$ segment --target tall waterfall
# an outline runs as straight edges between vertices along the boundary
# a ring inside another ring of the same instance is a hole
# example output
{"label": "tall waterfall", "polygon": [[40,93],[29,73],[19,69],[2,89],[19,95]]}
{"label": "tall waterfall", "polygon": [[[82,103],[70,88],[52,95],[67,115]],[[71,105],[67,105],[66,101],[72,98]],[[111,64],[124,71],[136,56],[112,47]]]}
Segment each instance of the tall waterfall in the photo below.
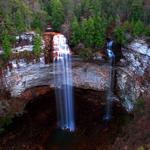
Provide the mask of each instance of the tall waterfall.
{"label": "tall waterfall", "polygon": [[114,84],[113,86],[114,76],[114,71],[113,67],[115,60],[115,56],[112,50],[112,47],[113,41],[109,41],[107,45],[107,53],[109,61],[108,66],[109,71],[108,80],[108,86],[106,90],[106,113],[104,117],[104,121],[105,120],[109,121],[112,117],[112,104],[113,96],[113,92]]}
{"label": "tall waterfall", "polygon": [[60,128],[64,130],[74,131],[75,130],[74,111],[73,95],[72,80],[72,68],[70,52],[69,48],[67,44],[66,39],[62,34],[58,34],[54,36],[53,41],[53,49],[54,47],[53,56],[54,56],[53,61],[53,68],[55,73],[54,76],[55,74],[54,80],[55,78],[55,91],[57,110],[57,122],[58,128]]}

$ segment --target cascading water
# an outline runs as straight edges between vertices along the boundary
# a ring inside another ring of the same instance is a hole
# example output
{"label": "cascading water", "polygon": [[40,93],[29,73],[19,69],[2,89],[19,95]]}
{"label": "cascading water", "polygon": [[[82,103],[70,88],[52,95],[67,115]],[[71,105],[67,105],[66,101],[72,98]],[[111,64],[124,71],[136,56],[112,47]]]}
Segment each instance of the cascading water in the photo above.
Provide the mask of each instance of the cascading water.
{"label": "cascading water", "polygon": [[115,61],[115,56],[112,50],[112,46],[113,42],[111,39],[109,42],[108,40],[107,47],[107,53],[109,60],[109,65],[108,63],[109,67],[108,66],[109,71],[108,86],[106,90],[106,114],[104,116],[104,120],[109,121],[112,117],[112,107],[113,93],[113,89],[114,85],[113,87],[114,76],[114,72],[113,65]]}
{"label": "cascading water", "polygon": [[58,127],[64,130],[68,130],[72,132],[75,131],[74,112],[73,96],[72,79],[72,69],[70,52],[69,48],[66,42],[66,38],[61,34],[57,34],[59,35],[55,35],[53,39],[53,50],[54,48],[53,54],[54,58],[53,63],[53,67],[55,74],[55,78],[54,76],[55,82],[55,93],[56,99],[57,111]]}

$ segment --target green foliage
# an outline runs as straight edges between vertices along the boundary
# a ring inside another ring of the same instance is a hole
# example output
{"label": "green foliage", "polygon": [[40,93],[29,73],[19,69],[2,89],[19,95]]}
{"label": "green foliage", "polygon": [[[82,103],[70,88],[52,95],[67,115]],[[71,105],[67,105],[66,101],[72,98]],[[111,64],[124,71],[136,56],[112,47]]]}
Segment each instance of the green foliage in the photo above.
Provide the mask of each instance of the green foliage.
{"label": "green foliage", "polygon": [[126,32],[131,33],[132,29],[132,27],[129,21],[125,21],[122,26],[123,31]]}
{"label": "green foliage", "polygon": [[16,24],[17,32],[20,33],[24,31],[25,31],[25,24],[24,19],[22,15],[22,12],[19,10],[18,9],[16,13],[15,20]]}
{"label": "green foliage", "polygon": [[[150,15],[149,10],[143,4],[143,0],[114,0],[116,1],[108,0],[77,0],[79,1],[71,0],[38,0],[32,1],[29,4],[28,1],[12,0],[0,0],[0,16],[0,29],[3,31],[7,30],[9,35],[23,32],[31,28],[35,29],[38,28],[42,31],[46,27],[47,23],[51,24],[54,30],[60,30],[61,25],[65,22],[71,27],[70,40],[72,46],[76,46],[80,42],[84,44],[88,48],[94,48],[92,49],[101,48],[104,46],[106,33],[106,28],[109,26],[111,30],[109,34],[111,34],[114,30],[114,36],[117,42],[122,45],[126,42],[125,34],[128,33],[132,34],[134,36],[139,36],[144,35],[150,36],[150,26],[146,27],[150,22]],[[34,42],[34,49],[37,49],[38,42]],[[37,52],[34,50],[34,54],[37,56],[41,52]],[[0,33],[0,42],[2,42],[2,33]],[[124,23],[122,24],[122,19]],[[117,25],[117,27],[114,26]]]}
{"label": "green foliage", "polygon": [[40,57],[41,49],[41,38],[39,34],[36,34],[33,41],[33,54],[37,57],[35,58],[39,58]]}
{"label": "green foliage", "polygon": [[32,21],[32,26],[34,29],[38,29],[37,28],[42,31],[44,28],[45,30],[45,26],[46,26],[48,21],[50,17],[51,16],[47,16],[49,15],[44,11],[40,10],[42,11],[38,11],[35,15],[34,13],[34,19],[35,23],[34,25]]}
{"label": "green foliage", "polygon": [[39,16],[35,16],[31,24],[31,27],[34,28],[41,28],[41,23],[38,17]]}
{"label": "green foliage", "polygon": [[122,45],[125,44],[126,41],[125,34],[121,26],[117,26],[114,30],[114,36],[117,43]]}
{"label": "green foliage", "polygon": [[145,33],[143,33],[147,36],[150,36],[150,25],[145,28]]}
{"label": "green foliage", "polygon": [[93,56],[93,52],[91,48],[84,48],[86,49],[82,49],[79,54],[82,59],[86,61],[91,60],[92,56]]}
{"label": "green foliage", "polygon": [[105,36],[107,25],[106,19],[103,18],[99,16],[95,16],[94,19],[94,29],[95,27],[94,36],[94,42],[93,40],[95,48],[102,48],[104,45],[105,40]]}
{"label": "green foliage", "polygon": [[130,17],[132,21],[136,22],[137,21],[140,19],[141,21],[142,17],[141,19],[143,12],[143,0],[133,0],[132,4],[131,15]]}
{"label": "green foliage", "polygon": [[51,18],[52,26],[54,29],[55,30],[60,30],[60,27],[64,21],[64,9],[62,4],[60,0],[51,0],[51,4],[50,2],[51,8]]}
{"label": "green foliage", "polygon": [[5,60],[8,60],[11,54],[11,50],[10,39],[7,33],[4,33],[2,37],[2,44],[3,52],[3,56]]}
{"label": "green foliage", "polygon": [[94,41],[93,43],[94,39],[95,28],[94,25],[94,20],[91,16],[89,19],[86,19],[82,21],[82,27],[81,25],[82,33],[82,39],[86,47],[93,47],[94,45]]}
{"label": "green foliage", "polygon": [[144,30],[145,28],[143,22],[142,23],[139,19],[137,22],[132,22],[132,31],[134,36],[140,36],[144,34]]}
{"label": "green foliage", "polygon": [[96,17],[91,17],[82,21],[82,23],[81,28],[82,32],[80,32],[82,37],[82,40],[86,47],[95,48],[103,47],[105,37],[106,27],[107,25],[104,19],[98,16],[94,16]]}
{"label": "green foliage", "polygon": [[78,44],[80,42],[81,38],[80,27],[77,19],[74,15],[74,17],[71,22],[71,28],[72,32],[71,37],[71,44],[74,46]]}

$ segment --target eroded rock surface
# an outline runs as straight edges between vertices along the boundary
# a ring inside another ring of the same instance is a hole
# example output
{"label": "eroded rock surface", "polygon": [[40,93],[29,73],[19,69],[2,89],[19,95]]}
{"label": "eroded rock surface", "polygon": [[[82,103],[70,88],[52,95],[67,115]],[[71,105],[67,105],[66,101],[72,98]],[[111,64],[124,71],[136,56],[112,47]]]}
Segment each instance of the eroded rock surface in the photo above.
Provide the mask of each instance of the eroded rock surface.
{"label": "eroded rock surface", "polygon": [[121,69],[117,70],[117,84],[119,88],[119,94],[123,104],[128,111],[132,110],[137,99],[141,96],[146,95],[149,93],[150,89],[150,79],[149,81],[150,75],[150,46],[146,40],[140,39],[136,39],[124,48],[123,47],[122,51],[124,58],[120,61]]}
{"label": "eroded rock surface", "polygon": [[[54,77],[57,73],[53,71],[53,64],[47,65],[41,63],[37,63],[35,64],[30,64],[23,68],[23,67],[16,69],[12,69],[12,71],[6,73],[6,75],[5,80],[7,84],[6,85],[10,92],[12,97],[18,97],[23,92],[27,89],[28,89],[39,86],[43,86],[47,85],[53,88],[54,86]],[[73,77],[73,81],[74,87],[82,88],[87,89],[92,89],[101,91],[105,91],[104,90],[108,83],[108,74],[109,68],[107,64],[102,66],[95,64],[87,63],[79,62],[81,63],[74,62],[72,71]],[[60,71],[59,73],[61,73],[61,69]]]}
{"label": "eroded rock surface", "polygon": [[[36,95],[36,96],[41,95],[53,88],[54,88],[54,76],[56,75],[53,70],[53,64],[45,65],[44,63],[42,58],[39,63],[30,63],[28,64],[22,60],[19,64],[15,64],[15,60],[12,65],[13,69],[8,68],[3,72],[4,76],[0,82],[4,84],[0,87],[4,87],[10,92],[11,96],[16,99],[7,101],[4,99],[1,100],[0,105],[0,109],[1,107],[0,113],[4,114],[8,112],[11,106],[13,111],[14,112],[18,112],[23,109],[25,104]],[[150,50],[148,42],[142,39],[140,39],[132,42],[124,48],[123,47],[122,51],[124,58],[120,61],[119,68],[118,66],[114,68],[116,73],[116,78],[115,82],[116,86],[115,93],[119,97],[121,104],[125,107],[127,111],[132,111],[137,99],[141,96],[148,94],[150,90],[150,55],[149,57]],[[81,61],[73,61],[72,66],[73,83],[74,87],[78,88],[83,89],[95,90],[103,92],[107,89],[109,81],[109,68],[108,64],[104,64],[86,63]]]}

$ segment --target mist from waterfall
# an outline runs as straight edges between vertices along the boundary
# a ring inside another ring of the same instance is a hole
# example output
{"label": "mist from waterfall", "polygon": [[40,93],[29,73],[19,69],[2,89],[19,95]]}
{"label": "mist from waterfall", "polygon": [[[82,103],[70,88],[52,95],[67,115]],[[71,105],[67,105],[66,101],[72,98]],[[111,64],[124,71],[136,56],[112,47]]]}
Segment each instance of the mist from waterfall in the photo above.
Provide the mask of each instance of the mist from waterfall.
{"label": "mist from waterfall", "polygon": [[72,132],[75,131],[74,111],[73,92],[72,73],[72,64],[69,47],[68,46],[66,42],[66,38],[63,35],[59,34],[60,35],[55,35],[53,39],[54,47],[54,54],[53,67],[55,74],[54,72],[55,86],[55,91],[57,110],[57,122],[58,128],[60,128],[64,130],[68,130]]}

